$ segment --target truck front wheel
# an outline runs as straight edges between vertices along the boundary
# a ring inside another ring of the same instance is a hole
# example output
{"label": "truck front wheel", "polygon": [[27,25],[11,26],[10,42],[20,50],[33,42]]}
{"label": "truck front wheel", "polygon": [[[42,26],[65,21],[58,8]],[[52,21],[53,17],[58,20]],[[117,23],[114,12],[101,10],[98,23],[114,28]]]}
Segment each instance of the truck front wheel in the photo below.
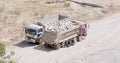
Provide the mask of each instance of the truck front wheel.
{"label": "truck front wheel", "polygon": [[50,45],[46,43],[44,44],[46,48],[47,46],[47,48],[51,46]]}
{"label": "truck front wheel", "polygon": [[39,41],[35,41],[35,44],[38,45],[39,43]]}

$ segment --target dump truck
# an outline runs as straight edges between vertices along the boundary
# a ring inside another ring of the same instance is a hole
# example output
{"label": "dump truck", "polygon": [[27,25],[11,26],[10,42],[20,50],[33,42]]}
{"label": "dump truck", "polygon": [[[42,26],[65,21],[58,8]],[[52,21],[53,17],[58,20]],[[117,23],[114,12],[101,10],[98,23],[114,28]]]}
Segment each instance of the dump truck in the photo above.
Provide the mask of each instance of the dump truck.
{"label": "dump truck", "polygon": [[50,23],[48,28],[45,29],[43,33],[41,41],[45,43],[45,45],[44,43],[45,47],[51,47],[55,49],[57,49],[65,47],[73,46],[75,43],[80,41],[81,39],[81,37],[83,37],[87,36],[87,24],[83,22],[73,20],[73,21],[68,18],[63,18],[65,19],[58,19],[57,21],[53,22]]}
{"label": "dump truck", "polygon": [[38,21],[25,27],[25,40],[27,40],[27,42],[30,42],[39,44],[41,40],[44,29],[49,29],[53,26],[54,28],[54,25],[51,24],[54,23],[61,21],[59,20],[67,20],[68,18],[68,17],[60,15],[56,15],[54,16],[45,18]]}

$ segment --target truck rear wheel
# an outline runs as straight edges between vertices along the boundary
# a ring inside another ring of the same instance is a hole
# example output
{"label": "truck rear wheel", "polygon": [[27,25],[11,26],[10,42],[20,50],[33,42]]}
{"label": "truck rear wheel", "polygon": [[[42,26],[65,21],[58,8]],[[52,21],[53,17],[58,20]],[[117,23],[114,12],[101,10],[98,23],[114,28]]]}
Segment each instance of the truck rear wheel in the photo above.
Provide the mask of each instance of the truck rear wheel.
{"label": "truck rear wheel", "polygon": [[70,40],[71,41],[71,45],[72,47],[75,43],[74,39]]}
{"label": "truck rear wheel", "polygon": [[58,49],[62,48],[62,46],[59,42],[59,44],[56,44],[54,47],[54,49],[58,50]]}
{"label": "truck rear wheel", "polygon": [[68,47],[73,46],[75,43],[74,39],[71,40],[71,39],[67,41],[66,40],[65,45]]}
{"label": "truck rear wheel", "polygon": [[77,43],[78,42],[81,40],[80,36],[76,36]]}
{"label": "truck rear wheel", "polygon": [[70,41],[66,41],[65,44],[68,48],[70,45]]}

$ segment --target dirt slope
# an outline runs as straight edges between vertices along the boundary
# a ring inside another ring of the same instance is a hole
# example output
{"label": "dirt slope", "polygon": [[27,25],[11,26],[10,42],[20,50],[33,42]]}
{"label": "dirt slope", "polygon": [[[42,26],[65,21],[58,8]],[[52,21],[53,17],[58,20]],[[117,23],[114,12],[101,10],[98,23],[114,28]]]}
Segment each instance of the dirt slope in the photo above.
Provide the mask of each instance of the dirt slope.
{"label": "dirt slope", "polygon": [[14,50],[16,53],[16,57],[18,62],[21,63],[120,63],[120,45],[120,27],[120,13],[119,13],[112,16],[97,22],[90,23],[90,29],[88,31],[88,35],[85,40],[82,41],[77,43],[73,46],[72,47],[64,48],[58,50],[54,50],[49,48],[45,48],[44,46],[40,45],[34,45],[23,42],[20,43],[10,47],[9,49]]}

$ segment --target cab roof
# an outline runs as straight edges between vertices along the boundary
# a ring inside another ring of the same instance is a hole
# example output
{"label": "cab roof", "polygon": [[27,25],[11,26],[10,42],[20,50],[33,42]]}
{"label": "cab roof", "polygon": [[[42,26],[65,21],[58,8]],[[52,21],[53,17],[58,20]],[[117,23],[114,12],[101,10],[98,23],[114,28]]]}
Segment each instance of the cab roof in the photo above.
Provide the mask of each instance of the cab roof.
{"label": "cab roof", "polygon": [[32,24],[30,25],[26,28],[37,29],[43,28],[43,26],[39,26],[35,24]]}

